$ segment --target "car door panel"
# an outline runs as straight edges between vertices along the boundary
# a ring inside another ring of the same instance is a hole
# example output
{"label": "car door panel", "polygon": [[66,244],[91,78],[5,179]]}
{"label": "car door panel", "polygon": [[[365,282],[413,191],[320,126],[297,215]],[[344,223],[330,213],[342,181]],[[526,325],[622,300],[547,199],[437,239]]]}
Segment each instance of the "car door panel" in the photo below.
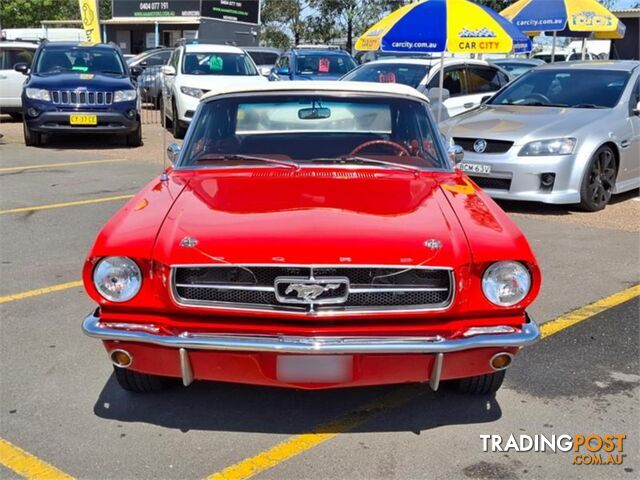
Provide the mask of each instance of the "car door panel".
{"label": "car door panel", "polygon": [[30,65],[35,50],[31,49],[16,47],[8,47],[2,49],[0,57],[0,107],[7,108],[19,108],[21,105],[21,97],[23,85],[26,77],[21,73],[14,70],[15,63],[26,63]]}
{"label": "car door panel", "polygon": [[[465,112],[464,104],[469,102],[466,94],[464,64],[445,67],[444,71],[443,88],[449,90],[450,98],[444,101],[443,104],[445,106],[450,117]],[[429,88],[439,87],[440,77],[440,72],[437,68],[429,82]]]}

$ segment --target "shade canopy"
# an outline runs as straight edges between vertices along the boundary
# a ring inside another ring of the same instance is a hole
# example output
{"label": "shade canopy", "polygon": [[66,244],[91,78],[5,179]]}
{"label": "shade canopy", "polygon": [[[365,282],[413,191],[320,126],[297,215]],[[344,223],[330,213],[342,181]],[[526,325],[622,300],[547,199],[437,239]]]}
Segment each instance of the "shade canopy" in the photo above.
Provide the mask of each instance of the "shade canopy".
{"label": "shade canopy", "polygon": [[596,0],[520,0],[499,12],[502,16],[509,20],[517,27],[524,32],[567,32],[559,36],[571,36],[577,32],[597,32],[603,36],[618,38],[625,33],[618,18]]}
{"label": "shade canopy", "polygon": [[426,53],[439,53],[447,51],[454,53],[523,53],[531,50],[531,42],[528,37],[512,24],[490,8],[465,0],[423,0],[402,7],[376,23],[357,40],[355,49],[363,51],[388,51]]}

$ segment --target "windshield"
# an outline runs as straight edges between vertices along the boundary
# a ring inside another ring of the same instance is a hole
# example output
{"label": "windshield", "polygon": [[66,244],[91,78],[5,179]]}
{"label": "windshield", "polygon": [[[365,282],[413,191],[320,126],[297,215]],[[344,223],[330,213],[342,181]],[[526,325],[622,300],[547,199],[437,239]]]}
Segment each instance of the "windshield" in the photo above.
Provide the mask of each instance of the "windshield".
{"label": "windshield", "polygon": [[123,76],[126,75],[126,69],[120,56],[115,49],[100,47],[101,48],[93,47],[71,46],[67,47],[47,46],[40,53],[35,70],[36,74],[46,74],[64,72],[72,72],[92,74],[99,73],[119,75]]}
{"label": "windshield", "polygon": [[297,56],[296,67],[296,74],[301,75],[343,75],[356,67],[354,60],[347,55],[335,55],[313,54],[303,54]]}
{"label": "windshield", "polygon": [[514,77],[520,76],[536,66],[532,64],[520,63],[497,63],[496,61],[496,65],[497,65],[506,71]]}
{"label": "windshield", "polygon": [[351,81],[377,82],[380,83],[398,83],[410,86],[414,88],[418,87],[429,71],[429,67],[424,65],[400,64],[383,63],[379,64],[370,63],[364,65],[344,76],[342,80]]}
{"label": "windshield", "polygon": [[533,70],[520,77],[493,98],[489,103],[495,105],[552,106],[557,106],[577,108],[612,108],[617,104],[629,77],[629,73],[625,71],[573,69],[555,69],[553,70]]}
{"label": "windshield", "polygon": [[[540,60],[541,60],[547,63],[551,63],[552,54],[538,54],[533,57]],[[554,58],[554,62],[559,62],[566,61],[566,55],[556,53],[553,58]]]}
{"label": "windshield", "polygon": [[406,168],[450,169],[444,154],[426,104],[414,100],[379,97],[369,98],[346,98],[305,94],[269,95],[222,99],[202,103],[192,122],[179,166],[202,166],[257,165],[269,162],[275,165],[334,164],[371,163],[383,168],[399,167]]}
{"label": "windshield", "polygon": [[245,76],[258,75],[256,68],[248,55],[243,53],[192,52],[187,52],[184,56],[182,73],[192,75],[216,75],[239,76]]}

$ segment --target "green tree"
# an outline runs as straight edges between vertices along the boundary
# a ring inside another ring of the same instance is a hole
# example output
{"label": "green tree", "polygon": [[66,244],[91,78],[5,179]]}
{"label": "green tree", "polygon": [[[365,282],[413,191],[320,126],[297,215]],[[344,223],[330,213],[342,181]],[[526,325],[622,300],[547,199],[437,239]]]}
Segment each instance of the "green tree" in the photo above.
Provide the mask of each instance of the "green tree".
{"label": "green tree", "polygon": [[[39,27],[42,20],[80,20],[79,4],[78,0],[2,0],[0,3],[0,25],[4,28],[18,28]],[[99,0],[100,19],[106,19],[111,18],[111,0]]]}
{"label": "green tree", "polygon": [[309,0],[263,0],[261,13],[262,29],[263,38],[270,43],[274,41],[282,42],[284,39],[281,33],[290,34],[293,36],[294,44],[298,44],[304,36],[306,28],[306,18],[309,14]]}

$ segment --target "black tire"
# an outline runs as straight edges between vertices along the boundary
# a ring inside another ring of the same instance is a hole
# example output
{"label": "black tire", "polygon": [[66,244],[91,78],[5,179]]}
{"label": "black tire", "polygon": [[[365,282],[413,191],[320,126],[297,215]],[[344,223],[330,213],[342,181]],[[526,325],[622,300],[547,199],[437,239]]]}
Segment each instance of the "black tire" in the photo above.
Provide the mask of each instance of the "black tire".
{"label": "black tire", "polygon": [[143,146],[141,121],[139,119],[137,129],[126,136],[126,142],[127,146],[132,147],[138,147]]}
{"label": "black tire", "polygon": [[23,125],[24,140],[26,146],[32,146],[36,147],[40,146],[44,143],[43,141],[43,137],[42,133],[34,131],[28,127],[26,122],[24,122]]}
{"label": "black tire", "polygon": [[141,373],[124,368],[114,366],[115,378],[122,389],[129,391],[139,393],[150,393],[159,392],[167,388],[169,382],[167,378],[158,376]]}
{"label": "black tire", "polygon": [[186,128],[181,125],[179,119],[176,105],[174,100],[172,104],[172,118],[173,116],[172,125],[172,132],[175,139],[183,139],[186,133]]}
{"label": "black tire", "polygon": [[22,121],[23,117],[21,113],[17,112],[11,112],[13,113],[9,113],[10,117],[15,121],[20,122],[18,121]]}
{"label": "black tire", "polygon": [[590,161],[583,178],[580,191],[581,201],[579,205],[582,210],[593,212],[604,209],[610,201],[617,174],[617,163],[615,155],[612,149],[608,146],[603,146],[596,151]]}
{"label": "black tire", "polygon": [[498,391],[502,384],[505,376],[505,369],[494,373],[460,379],[456,381],[455,386],[458,393],[474,395],[486,395],[493,394]]}

